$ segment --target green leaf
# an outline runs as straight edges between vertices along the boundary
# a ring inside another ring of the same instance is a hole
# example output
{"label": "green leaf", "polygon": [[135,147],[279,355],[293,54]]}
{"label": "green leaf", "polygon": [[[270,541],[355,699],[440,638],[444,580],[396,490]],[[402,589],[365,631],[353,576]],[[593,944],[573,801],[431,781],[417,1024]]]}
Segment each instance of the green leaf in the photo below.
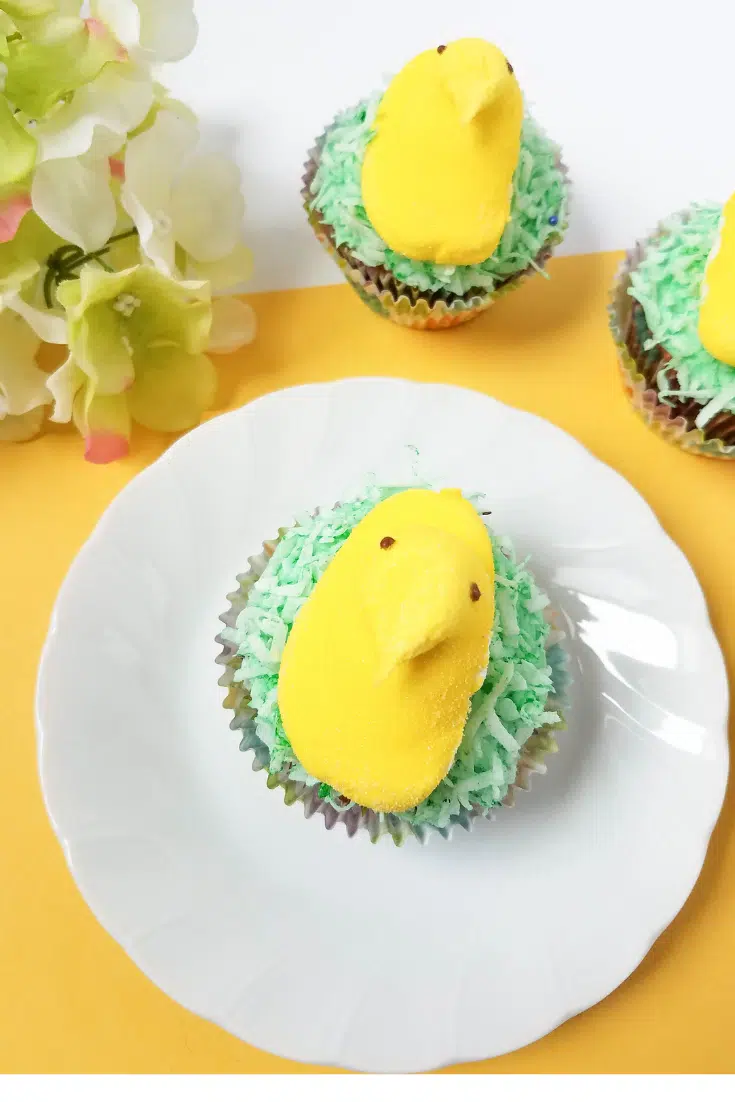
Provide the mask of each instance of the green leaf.
{"label": "green leaf", "polygon": [[5,96],[0,93],[0,190],[18,183],[30,174],[36,162],[37,144],[35,139],[15,118],[13,112]]}
{"label": "green leaf", "polygon": [[8,73],[5,88],[6,97],[30,118],[41,119],[65,96],[95,79],[107,63],[114,61],[119,47],[111,35],[91,33],[83,21],[77,19],[63,20],[64,34],[55,34],[51,40],[42,39],[35,41],[20,40],[9,42]]}

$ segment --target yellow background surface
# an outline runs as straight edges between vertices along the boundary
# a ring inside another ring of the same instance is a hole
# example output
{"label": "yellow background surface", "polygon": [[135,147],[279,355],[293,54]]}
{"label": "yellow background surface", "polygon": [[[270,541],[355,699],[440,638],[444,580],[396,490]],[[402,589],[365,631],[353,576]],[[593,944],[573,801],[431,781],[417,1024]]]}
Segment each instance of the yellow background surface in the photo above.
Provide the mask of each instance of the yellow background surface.
{"label": "yellow background surface", "polygon": [[[80,439],[67,429],[58,429],[27,445],[0,445],[0,712],[3,747],[0,775],[0,1072],[293,1072],[316,1070],[259,1052],[178,1007],[145,978],[95,920],[77,892],[45,813],[37,778],[33,702],[37,665],[56,592],[73,558],[109,502],[130,479],[164,450],[170,440],[141,432],[127,461],[101,468],[84,463]],[[692,564],[704,588],[731,676],[735,666],[735,463],[692,457],[657,439],[632,412],[620,385],[605,313],[607,291],[619,256],[605,254],[557,260],[550,265],[552,280],[534,279],[472,324],[448,333],[407,332],[372,314],[346,285],[253,296],[261,325],[256,345],[222,363],[223,391],[220,409],[236,406],[277,387],[363,374],[395,375],[472,387],[544,416],[577,437],[597,456],[621,472],[645,497]],[[735,814],[728,798],[699,881],[685,907],[633,976],[606,1000],[528,1048],[486,1063],[462,1066],[469,1072],[735,1072]]]}

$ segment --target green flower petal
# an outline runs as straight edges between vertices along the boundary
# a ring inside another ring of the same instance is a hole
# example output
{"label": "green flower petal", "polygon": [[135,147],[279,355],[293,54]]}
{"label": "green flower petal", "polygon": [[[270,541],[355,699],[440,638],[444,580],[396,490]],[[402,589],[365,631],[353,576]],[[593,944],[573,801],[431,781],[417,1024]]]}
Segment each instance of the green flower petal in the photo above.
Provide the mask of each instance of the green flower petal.
{"label": "green flower petal", "polygon": [[109,273],[89,265],[81,271],[79,280],[72,280],[62,283],[58,289],[59,300],[69,313],[71,323],[80,320],[84,311],[102,303],[112,303],[122,293],[128,291],[136,269],[129,269],[115,273]]}
{"label": "green flower petal", "polygon": [[187,430],[198,424],[202,414],[214,404],[217,384],[215,369],[208,357],[202,354],[190,354],[181,349],[166,347],[152,350],[144,360],[135,362],[136,378],[129,395],[130,411],[134,420],[144,426],[158,431],[175,432]]}
{"label": "green flower petal", "polygon": [[17,291],[40,270],[47,257],[62,244],[62,239],[57,237],[31,209],[23,219],[13,239],[0,245],[0,295],[5,291]]}
{"label": "green flower petal", "polygon": [[0,245],[0,303],[3,299],[6,292],[15,292],[40,271],[40,264],[31,257],[22,259],[12,250],[8,246]]}
{"label": "green flower petal", "polygon": [[32,19],[53,14],[57,6],[56,0],[0,0],[0,12],[4,13],[14,22],[26,19]]}
{"label": "green flower petal", "polygon": [[9,47],[6,39],[15,32],[15,28],[11,19],[0,9],[0,58],[4,58],[8,56],[9,51]]}
{"label": "green flower petal", "polygon": [[92,33],[83,20],[74,17],[57,22],[53,36],[36,41],[25,39],[9,42],[9,60],[5,91],[7,96],[16,107],[32,118],[42,118],[65,96],[92,81],[107,63],[115,60],[119,46],[110,34]]}
{"label": "green flower petal", "polygon": [[0,191],[17,184],[28,176],[35,165],[37,149],[36,139],[15,119],[13,111],[4,95],[0,94]]}
{"label": "green flower petal", "polygon": [[118,273],[97,272],[91,266],[83,269],[79,280],[68,280],[60,285],[57,293],[60,302],[67,312],[69,345],[78,371],[82,372],[87,381],[87,402],[98,394],[104,396],[117,394],[129,388],[133,378],[132,356],[125,330],[125,319],[114,305],[121,294],[125,293],[133,278],[134,269]]}
{"label": "green flower petal", "polygon": [[144,266],[137,269],[129,289],[142,302],[131,318],[130,333],[131,339],[136,347],[148,347],[164,343],[181,345],[186,352],[197,355],[207,348],[211,326],[211,294],[208,284],[201,282],[178,282],[150,267]]}
{"label": "green flower petal", "polygon": [[80,426],[85,439],[85,457],[88,461],[98,464],[104,464],[124,457],[129,453],[130,417],[127,400],[124,395],[108,396],[97,396],[89,404],[83,415],[83,422]]}
{"label": "green flower petal", "polygon": [[124,318],[107,304],[100,304],[87,311],[79,323],[78,338],[75,342],[75,351],[80,367],[95,385],[95,393],[102,396],[117,395],[130,388],[134,380],[133,362],[128,340],[126,339]]}
{"label": "green flower petal", "polygon": [[13,240],[0,245],[0,298],[4,292],[18,290],[39,271],[47,258],[62,242],[38,217],[35,212],[31,211],[24,216]]}

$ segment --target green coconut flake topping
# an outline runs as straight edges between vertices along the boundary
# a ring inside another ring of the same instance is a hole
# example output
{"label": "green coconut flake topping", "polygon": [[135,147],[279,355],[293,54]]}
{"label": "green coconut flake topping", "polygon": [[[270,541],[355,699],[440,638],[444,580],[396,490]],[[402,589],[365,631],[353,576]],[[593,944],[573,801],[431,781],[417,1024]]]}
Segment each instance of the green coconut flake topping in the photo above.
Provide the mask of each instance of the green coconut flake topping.
{"label": "green coconut flake topping", "polygon": [[[629,293],[643,308],[651,337],[643,343],[646,350],[659,345],[671,354],[671,361],[658,373],[657,384],[662,402],[669,404],[692,399],[704,407],[696,419],[697,427],[702,428],[718,413],[724,410],[735,413],[735,369],[712,356],[703,346],[698,334],[698,319],[705,266],[718,235],[722,213],[721,204],[696,204],[688,210],[675,215],[663,224],[663,233],[647,244],[644,258],[632,273]],[[677,383],[673,385],[666,375],[671,368],[675,371]]]}
{"label": "green coconut flake topping", "polygon": [[374,135],[373,123],[382,92],[339,115],[327,132],[320,153],[319,166],[312,182],[313,207],[333,229],[337,246],[346,245],[358,259],[368,266],[384,266],[400,281],[423,292],[443,291],[462,295],[473,289],[493,290],[496,285],[536,264],[537,255],[560,242],[566,227],[567,190],[564,175],[560,167],[558,147],[550,141],[530,116],[525,117],[522,128],[520,157],[514,177],[510,220],[494,254],[481,264],[454,266],[412,260],[390,249],[371,224],[362,204],[361,175],[366,147]]}
{"label": "green coconut flake topping", "polygon": [[[561,668],[564,664],[556,646],[548,648],[550,627],[543,611],[549,603],[523,562],[518,561],[509,542],[493,537],[496,608],[486,679],[472,698],[463,739],[447,776],[421,804],[397,816],[416,825],[431,825],[442,829],[461,811],[478,805],[486,810],[501,804],[514,780],[523,746],[536,730],[562,724],[558,713],[546,707],[554,687],[554,662]],[[253,584],[247,604],[229,635],[243,661],[234,679],[246,684],[254,714],[254,733],[269,752],[268,771],[275,774],[288,770],[290,779],[311,784],[318,782],[302,768],[285,733],[278,707],[278,677],[282,653],[295,618],[333,557],[355,527],[377,503],[398,490],[373,488],[358,498],[312,516],[304,516],[284,534],[262,576]],[[345,808],[339,792],[322,782],[318,794],[340,811]]]}

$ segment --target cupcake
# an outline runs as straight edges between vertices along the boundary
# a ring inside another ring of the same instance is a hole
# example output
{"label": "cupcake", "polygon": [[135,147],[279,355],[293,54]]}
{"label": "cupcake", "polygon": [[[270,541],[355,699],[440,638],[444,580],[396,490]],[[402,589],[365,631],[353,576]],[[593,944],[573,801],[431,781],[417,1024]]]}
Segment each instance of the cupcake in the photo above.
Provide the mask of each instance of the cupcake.
{"label": "cupcake", "polygon": [[472,319],[528,275],[540,271],[567,228],[567,181],[557,148],[525,110],[522,95],[511,64],[497,47],[480,39],[464,39],[426,51],[412,60],[382,92],[339,114],[318,141],[307,162],[302,195],[311,226],[363,300],[378,313],[408,327],[423,329],[448,328]]}
{"label": "cupcake", "polygon": [[507,540],[494,537],[477,505],[456,490],[372,488],[357,498],[303,517],[268,543],[239,580],[223,622],[220,684],[228,688],[225,706],[235,712],[230,726],[240,734],[240,749],[254,753],[253,768],[266,770],[269,786],[283,788],[286,804],[302,801],[307,817],[320,812],[328,829],[342,821],[350,835],[363,828],[375,840],[388,833],[398,845],[411,835],[423,841],[432,830],[447,837],[455,824],[469,829],[473,820],[513,802],[514,789],[527,787],[532,772],[545,772],[544,757],[557,749],[555,732],[564,726],[562,711],[567,674],[565,656],[544,595]]}
{"label": "cupcake", "polygon": [[735,196],[724,206],[710,203],[696,204],[661,223],[655,232],[627,255],[616,280],[610,306],[611,327],[620,355],[620,362],[627,393],[648,424],[669,440],[690,451],[709,456],[728,458],[735,457],[735,316],[731,310],[735,289]]}

